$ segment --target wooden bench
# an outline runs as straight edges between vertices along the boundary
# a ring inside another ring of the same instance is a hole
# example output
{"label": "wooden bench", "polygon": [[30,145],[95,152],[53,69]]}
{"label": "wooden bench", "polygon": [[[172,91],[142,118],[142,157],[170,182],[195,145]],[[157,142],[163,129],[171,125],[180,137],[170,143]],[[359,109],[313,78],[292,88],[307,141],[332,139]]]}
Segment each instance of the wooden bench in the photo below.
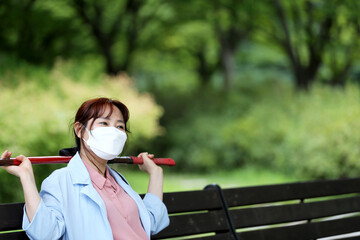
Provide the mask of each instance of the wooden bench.
{"label": "wooden bench", "polygon": [[[289,240],[312,239],[346,239],[350,240],[360,239],[360,217],[360,178],[355,179],[329,180],[271,185],[222,189],[215,185],[209,185],[203,190],[195,191],[164,193],[164,201],[168,208],[171,223],[169,227],[151,238],[154,239],[166,239],[170,238],[182,239],[190,236],[194,239],[216,239],[223,240],[230,239],[253,240]],[[13,204],[0,204],[0,231],[20,229],[21,225],[23,202]],[[25,233],[21,232],[0,233],[0,239],[27,239]]]}

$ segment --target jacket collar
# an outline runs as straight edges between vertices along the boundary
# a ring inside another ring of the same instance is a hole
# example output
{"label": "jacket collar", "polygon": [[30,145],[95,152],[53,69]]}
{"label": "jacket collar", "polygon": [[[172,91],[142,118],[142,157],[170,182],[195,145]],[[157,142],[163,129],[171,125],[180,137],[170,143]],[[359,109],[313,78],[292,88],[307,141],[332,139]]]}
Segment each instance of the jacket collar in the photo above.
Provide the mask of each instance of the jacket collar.
{"label": "jacket collar", "polygon": [[77,152],[70,161],[67,167],[70,173],[73,183],[74,184],[91,184],[91,181],[90,176],[78,152]]}
{"label": "jacket collar", "polygon": [[79,153],[76,153],[67,166],[69,172],[72,180],[72,184],[75,185],[83,185],[80,190],[81,194],[83,194],[87,196],[92,200],[100,207],[103,218],[103,219],[107,219],[106,207],[104,202],[103,201],[100,196],[94,188],[92,184],[90,176],[81,158],[80,157]]}

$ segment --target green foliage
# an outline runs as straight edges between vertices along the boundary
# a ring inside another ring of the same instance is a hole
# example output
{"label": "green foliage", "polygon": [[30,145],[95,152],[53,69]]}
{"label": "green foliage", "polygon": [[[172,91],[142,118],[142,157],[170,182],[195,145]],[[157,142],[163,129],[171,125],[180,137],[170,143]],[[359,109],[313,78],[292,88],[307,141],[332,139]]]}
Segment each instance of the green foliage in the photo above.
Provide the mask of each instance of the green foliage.
{"label": "green foliage", "polygon": [[[308,89],[313,82],[324,82],[334,85],[345,85],[345,82],[349,80],[349,76],[355,63],[358,58],[358,51],[360,46],[359,35],[359,18],[357,13],[360,9],[360,5],[358,1],[344,0],[345,1],[329,0],[301,0],[295,1],[273,0],[260,2],[257,14],[261,17],[256,20],[261,38],[267,43],[273,42],[288,58],[289,68],[292,72],[294,81],[299,89]],[[268,16],[274,16],[270,20]]]}
{"label": "green foliage", "polygon": [[168,98],[161,99],[166,112],[164,122],[166,129],[166,135],[156,140],[152,149],[156,149],[155,145],[159,145],[166,155],[173,157],[177,162],[176,170],[211,172],[220,170],[239,168],[250,165],[254,165],[285,172],[303,178],[329,178],[357,176],[360,172],[359,151],[357,147],[360,143],[359,121],[360,113],[360,91],[357,85],[350,84],[343,88],[335,88],[317,84],[310,92],[296,92],[291,83],[273,77],[280,74],[269,73],[266,80],[260,81],[261,77],[254,71],[247,75],[247,82],[243,81],[233,91],[221,92],[217,90],[205,89],[201,91],[193,91],[188,95],[177,95],[176,102]]}
{"label": "green foliage", "polygon": [[281,90],[274,88],[259,102],[253,105],[246,115],[237,119],[224,131],[225,137],[225,145],[237,146],[238,152],[242,152],[246,162],[260,163],[264,166],[272,166],[302,176],[317,178],[330,178],[356,176],[360,174],[359,147],[360,142],[359,133],[360,121],[359,123],[360,111],[359,105],[360,97],[360,89],[356,86],[350,85],[343,89],[328,88],[321,86],[317,86],[307,93],[296,93],[289,89]]}
{"label": "green foliage", "polygon": [[[245,115],[258,100],[259,102],[267,89],[275,85],[279,87],[279,91],[282,86],[288,84],[278,71],[266,71],[258,72],[253,67],[245,66],[239,70],[243,76],[236,81],[237,85],[230,91],[221,91],[222,87],[215,84],[206,88],[195,88],[189,83],[186,95],[179,87],[165,88],[169,91],[159,91],[155,94],[158,103],[164,107],[165,113],[161,122],[166,130],[166,134],[154,140],[150,148],[159,153],[174,158],[177,162],[176,171],[186,170],[187,171],[196,171],[209,172],[220,169],[231,169],[237,167],[241,167],[247,163],[243,151],[234,144],[228,144],[226,134],[227,126],[232,124],[239,118]],[[265,78],[269,80],[262,80]]]}
{"label": "green foliage", "polygon": [[[177,169],[185,169],[188,171],[210,171],[219,168],[228,169],[242,164],[240,157],[237,152],[224,144],[222,134],[225,127],[232,122],[234,118],[240,116],[242,111],[247,110],[248,96],[245,94],[241,95],[233,94],[226,94],[209,89],[201,92],[192,92],[192,94],[183,96],[175,105],[166,105],[166,113],[173,117],[167,120],[166,125],[166,139],[168,147],[166,154],[177,160]],[[173,108],[172,112],[169,108]]]}
{"label": "green foliage", "polygon": [[[140,138],[151,138],[161,133],[161,129],[158,124],[158,120],[162,113],[162,109],[156,105],[152,97],[147,93],[140,94],[132,85],[128,77],[120,75],[112,78],[101,76],[96,84],[91,78],[95,72],[78,71],[74,73],[81,81],[75,81],[71,75],[71,68],[76,69],[79,65],[70,66],[66,63],[59,62],[54,68],[48,71],[34,69],[23,75],[21,65],[16,72],[8,72],[0,78],[2,82],[19,81],[19,85],[3,86],[0,91],[1,115],[6,117],[2,118],[0,122],[1,131],[0,136],[0,146],[11,149],[15,154],[40,155],[56,154],[59,148],[73,145],[70,128],[77,109],[83,101],[94,97],[105,96],[119,99],[125,103],[129,108],[131,115],[129,124],[131,129],[135,128],[130,138],[134,145],[141,145]],[[86,77],[90,77],[86,83]]]}
{"label": "green foliage", "polygon": [[[9,53],[11,53],[22,59],[35,63],[49,64],[53,63],[57,56],[67,57],[81,54],[80,49],[84,49],[83,46],[89,46],[84,42],[89,42],[85,38],[87,31],[79,31],[79,20],[71,18],[73,11],[62,1],[55,0],[53,1],[31,1],[2,1],[0,4],[0,38],[1,42],[0,46],[0,50]],[[83,37],[82,41],[77,37]]]}

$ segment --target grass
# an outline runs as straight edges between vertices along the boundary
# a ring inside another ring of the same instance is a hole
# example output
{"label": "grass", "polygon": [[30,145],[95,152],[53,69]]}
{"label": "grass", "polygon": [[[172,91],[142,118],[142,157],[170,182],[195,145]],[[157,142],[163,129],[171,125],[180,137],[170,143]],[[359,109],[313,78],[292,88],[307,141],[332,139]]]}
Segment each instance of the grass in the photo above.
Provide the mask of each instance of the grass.
{"label": "grass", "polygon": [[[251,166],[250,166],[239,169],[236,169],[229,171],[222,170],[217,172],[199,174],[191,173],[174,173],[164,168],[164,192],[195,190],[203,189],[208,184],[216,183],[224,188],[259,185],[272,184],[300,181],[305,179],[295,178],[297,177],[288,175],[269,169]],[[135,191],[139,193],[145,193],[147,190],[147,186],[148,178],[147,174],[140,171],[135,171],[138,169],[130,167],[132,168],[118,169],[125,177],[129,182]]]}

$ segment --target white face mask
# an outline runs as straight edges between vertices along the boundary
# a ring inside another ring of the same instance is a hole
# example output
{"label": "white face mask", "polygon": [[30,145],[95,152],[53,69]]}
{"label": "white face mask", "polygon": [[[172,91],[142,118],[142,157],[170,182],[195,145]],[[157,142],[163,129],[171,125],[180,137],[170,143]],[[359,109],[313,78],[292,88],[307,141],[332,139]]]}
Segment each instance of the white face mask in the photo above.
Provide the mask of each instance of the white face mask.
{"label": "white face mask", "polygon": [[90,147],[93,152],[99,157],[106,160],[111,160],[118,156],[122,151],[124,146],[127,139],[126,133],[114,127],[98,127],[90,131],[87,129],[89,137],[87,141],[84,138],[84,140]]}

